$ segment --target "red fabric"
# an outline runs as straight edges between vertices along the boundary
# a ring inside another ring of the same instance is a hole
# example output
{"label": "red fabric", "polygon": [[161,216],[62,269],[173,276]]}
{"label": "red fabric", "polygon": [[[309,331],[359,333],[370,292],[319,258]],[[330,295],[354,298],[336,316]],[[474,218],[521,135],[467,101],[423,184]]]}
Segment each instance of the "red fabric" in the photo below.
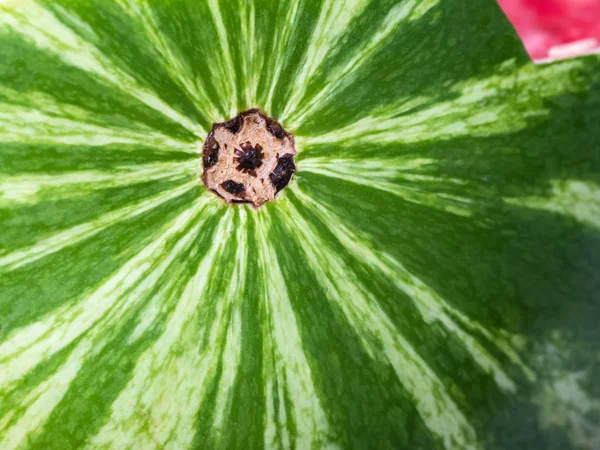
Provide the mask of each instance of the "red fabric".
{"label": "red fabric", "polygon": [[537,62],[553,60],[590,53],[600,52],[600,0],[498,0],[502,8],[515,27],[531,57]]}

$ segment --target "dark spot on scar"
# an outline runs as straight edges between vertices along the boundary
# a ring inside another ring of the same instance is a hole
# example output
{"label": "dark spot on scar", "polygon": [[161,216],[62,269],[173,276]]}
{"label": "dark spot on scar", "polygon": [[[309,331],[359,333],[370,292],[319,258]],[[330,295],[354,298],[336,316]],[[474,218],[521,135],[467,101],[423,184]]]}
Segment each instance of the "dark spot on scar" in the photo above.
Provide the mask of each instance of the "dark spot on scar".
{"label": "dark spot on scar", "polygon": [[242,194],[245,190],[245,186],[232,180],[227,180],[221,184],[221,187],[226,191],[231,194],[240,196],[238,195]]}
{"label": "dark spot on scar", "polygon": [[256,169],[262,166],[262,161],[264,154],[262,153],[263,147],[259,144],[252,146],[250,142],[245,142],[240,145],[241,149],[235,149],[234,154],[235,152],[234,162],[237,162],[236,170],[255,176],[256,176]]}
{"label": "dark spot on scar", "polygon": [[252,202],[248,200],[238,199],[232,199],[231,202],[234,203],[241,203],[239,204],[248,203],[252,203]]}
{"label": "dark spot on scar", "polygon": [[278,192],[288,185],[295,170],[295,166],[293,160],[293,155],[285,155],[279,159],[278,163],[273,171],[269,176],[272,183],[275,187],[277,192]]}
{"label": "dark spot on scar", "polygon": [[266,127],[269,132],[274,136],[279,139],[282,139],[285,135],[285,133],[283,129],[279,123],[273,119],[267,117],[266,122]]}
{"label": "dark spot on scar", "polygon": [[212,132],[207,139],[204,146],[203,151],[203,164],[204,168],[209,168],[217,164],[219,157],[219,151],[220,147],[218,142],[215,139]]}
{"label": "dark spot on scar", "polygon": [[240,129],[242,125],[242,118],[240,114],[232,119],[224,123],[224,127],[229,130],[232,134],[236,134]]}

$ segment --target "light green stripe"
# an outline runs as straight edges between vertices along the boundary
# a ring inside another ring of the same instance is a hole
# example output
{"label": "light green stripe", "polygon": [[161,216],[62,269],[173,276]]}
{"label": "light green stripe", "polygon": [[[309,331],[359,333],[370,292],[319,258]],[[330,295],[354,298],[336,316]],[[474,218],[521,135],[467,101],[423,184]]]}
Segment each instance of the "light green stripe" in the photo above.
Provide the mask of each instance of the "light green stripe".
{"label": "light green stripe", "polygon": [[410,272],[398,261],[384,252],[377,251],[368,246],[368,239],[349,230],[334,213],[301,191],[296,190],[295,194],[319,216],[324,223],[336,223],[330,230],[336,237],[359,261],[363,261],[380,271],[413,301],[426,324],[438,322],[451,334],[455,335],[478,365],[486,372],[492,375],[499,387],[508,392],[515,393],[517,386],[503,368],[500,362],[486,350],[485,346],[480,343],[474,334],[482,336],[487,340],[486,344],[495,346],[505,354],[510,360],[521,368],[531,381],[536,377],[525,364],[512,342],[522,341],[522,338],[504,330],[489,330],[457,309],[453,307],[431,288]]}
{"label": "light green stripe", "polygon": [[[147,105],[199,136],[204,134],[200,126],[172,108],[158,97],[155,93],[140,85],[131,77],[122,71],[107,57],[91,43],[86,41],[63,23],[50,11],[33,0],[24,0],[18,4],[0,7],[0,33],[4,26],[8,26],[32,41],[38,47],[54,53],[66,63],[97,76],[113,87],[119,88],[124,94],[133,96]],[[80,23],[80,27],[90,29],[85,23]],[[72,20],[79,20],[73,16]]]}
{"label": "light green stripe", "polygon": [[208,0],[209,8],[212,14],[212,19],[220,41],[213,44],[221,47],[221,51],[218,55],[219,60],[208,66],[216,83],[220,90],[219,95],[222,107],[228,112],[229,117],[233,117],[239,113],[239,106],[236,99],[235,67],[231,53],[228,35],[228,31],[222,17],[218,0]]}
{"label": "light green stripe", "polygon": [[507,203],[534,209],[549,211],[573,218],[579,222],[594,228],[600,231],[600,187],[594,183],[576,180],[555,180],[550,181],[551,189],[550,197],[505,197],[504,199]]}
{"label": "light green stripe", "polygon": [[[205,88],[201,85],[201,81],[192,75],[192,71],[185,58],[178,52],[176,48],[161,31],[157,20],[147,0],[118,0],[118,2],[135,22],[139,23],[144,30],[150,45],[158,52],[161,57],[156,59],[163,65],[170,77],[194,102],[194,106],[208,118],[216,118],[220,115],[218,110],[208,96]],[[204,135],[208,130],[197,130]]]}
{"label": "light green stripe", "polygon": [[[268,242],[269,230],[268,217],[262,211],[257,215],[257,240],[259,248],[258,261],[261,270],[266,313],[264,328],[265,337],[264,342],[265,365],[264,370],[264,388],[266,393],[265,448],[329,448],[334,446],[334,442],[330,442],[330,426],[320,403],[319,394],[313,383],[311,370],[304,351],[296,318],[289,298],[285,281],[276,255],[272,247]],[[293,424],[295,436],[290,433]],[[285,401],[288,397],[290,409]]]}
{"label": "light green stripe", "polygon": [[43,382],[37,385],[21,403],[20,407],[26,410],[16,423],[6,429],[10,416],[0,421],[1,433],[0,448],[7,450],[18,449],[25,445],[30,435],[34,435],[37,430],[42,427],[48,417],[67,391],[69,386],[76,376],[93,347],[93,343],[87,340],[77,346],[60,368]]}
{"label": "light green stripe", "polygon": [[108,171],[95,170],[66,172],[56,175],[33,173],[27,174],[21,173],[15,176],[0,176],[0,208],[10,207],[50,200],[54,201],[85,196],[95,191],[134,185],[140,183],[155,181],[175,181],[181,179],[192,179],[197,172],[197,164],[189,161],[183,162],[166,162],[115,167]]}
{"label": "light green stripe", "polygon": [[166,202],[182,195],[196,187],[197,182],[193,181],[132,205],[128,205],[103,215],[93,220],[56,233],[27,248],[15,251],[0,257],[0,272],[10,271],[31,263],[54,253],[66,247],[72,246],[99,233],[103,230],[122,221],[127,220],[147,212]]}
{"label": "light green stripe", "polygon": [[[3,389],[7,385],[21,378],[37,364],[64,348],[76,339],[111,309],[119,301],[127,297],[131,301],[139,300],[129,291],[138,284],[140,280],[144,280],[141,286],[148,290],[172,260],[176,257],[178,249],[182,246],[200,230],[197,226],[186,237],[182,237],[178,247],[169,255],[161,255],[165,243],[193,220],[204,207],[206,200],[202,200],[187,210],[157,233],[154,240],[101,285],[72,304],[56,311],[42,321],[34,323],[11,333],[0,346],[0,359],[2,363],[0,375],[0,385]],[[158,265],[152,267],[150,262],[161,261]]]}
{"label": "light green stripe", "polygon": [[324,103],[327,96],[333,89],[340,90],[353,82],[360,68],[364,65],[380,50],[385,47],[391,36],[398,32],[399,27],[417,19],[421,17],[437,4],[439,0],[404,0],[393,7],[383,20],[380,29],[366,40],[360,49],[346,62],[327,74],[327,81],[325,86],[309,100],[297,105],[289,114],[289,119],[285,116],[291,127],[299,127],[316,110]]}
{"label": "light green stripe", "polygon": [[222,371],[219,381],[214,408],[214,419],[212,424],[214,439],[218,441],[219,437],[228,433],[228,427],[227,418],[235,406],[232,402],[234,386],[239,377],[244,375],[239,372],[242,347],[242,308],[245,297],[243,293],[246,282],[246,263],[248,256],[247,213],[242,208],[239,212],[239,221],[236,226],[236,248],[234,268],[227,292],[221,301],[230,307],[230,320],[227,331],[227,335],[221,359]]}
{"label": "light green stripe", "polygon": [[[328,177],[338,178],[342,180],[392,193],[408,201],[461,216],[470,217],[473,213],[472,205],[473,199],[452,194],[431,191],[431,187],[426,184],[432,180],[461,185],[463,181],[456,179],[437,178],[420,175],[412,175],[403,171],[400,167],[390,167],[384,162],[372,160],[362,162],[350,160],[330,159],[324,159],[318,162],[311,160],[303,161],[300,166],[303,171],[311,172]],[[400,185],[398,181],[406,181]]]}
{"label": "light green stripe", "polygon": [[352,19],[361,13],[368,4],[368,0],[352,0],[344,2],[333,0],[325,0],[321,7],[319,18],[312,34],[307,52],[298,74],[296,75],[294,84],[290,87],[291,95],[280,118],[289,127],[289,118],[299,107],[305,94],[305,90],[312,78],[319,69],[323,61],[336,46],[341,35],[346,32]]}
{"label": "light green stripe", "polygon": [[296,24],[296,20],[300,7],[300,1],[296,0],[289,4],[279,3],[279,8],[287,8],[281,13],[286,15],[282,21],[277,22],[277,28],[274,40],[276,43],[272,58],[272,63],[268,66],[270,76],[268,85],[269,87],[267,96],[264,107],[268,114],[272,109],[275,92],[283,69],[283,65],[286,58],[286,51],[295,28]]}
{"label": "light green stripe", "polygon": [[[572,92],[578,85],[565,81],[566,75],[584,66],[580,60],[572,60],[542,68],[531,65],[516,67],[513,60],[509,60],[492,75],[481,79],[473,79],[448,88],[444,94],[456,97],[450,100],[422,97],[407,97],[401,93],[393,103],[383,106],[343,128],[318,136],[303,139],[304,146],[328,143],[355,144],[359,143],[378,144],[402,144],[463,137],[489,136],[493,134],[513,133],[531,126],[531,120],[547,117],[551,112],[551,107],[542,100],[567,92]],[[507,101],[507,97],[514,97],[514,101]],[[533,88],[542,85],[543,89]],[[416,112],[410,112],[416,107]]]}
{"label": "light green stripe", "polygon": [[260,59],[264,62],[264,58],[259,58],[256,47],[255,12],[255,6],[254,1],[238,0],[239,17],[241,22],[241,42],[237,43],[242,46],[241,53],[242,60],[241,65],[243,73],[243,87],[245,99],[245,104],[249,106],[257,106],[257,97],[258,85],[261,74],[261,69],[257,63]]}
{"label": "light green stripe", "polygon": [[346,318],[355,331],[365,351],[373,358],[391,366],[402,385],[414,397],[415,406],[425,424],[447,449],[473,449],[477,447],[475,432],[465,416],[451,397],[449,386],[445,385],[395,326],[390,318],[380,307],[375,297],[356,278],[349,276],[353,270],[333,253],[326,250],[329,246],[288,200],[280,199],[281,203],[289,218],[287,225],[292,233],[301,240],[308,262],[320,284],[328,293],[328,298],[343,311]]}
{"label": "light green stripe", "polygon": [[174,249],[168,254],[164,253],[166,242],[178,234],[195,219],[204,202],[199,202],[165,226],[153,241],[121,269],[90,294],[49,316],[43,320],[14,332],[0,346],[0,392],[7,391],[11,385],[23,377],[36,366],[81,337],[74,351],[51,378],[35,388],[20,405],[26,413],[16,422],[1,433],[4,437],[0,443],[0,447],[10,449],[17,448],[46,421],[54,408],[62,398],[85,361],[101,350],[106,341],[105,333],[111,323],[118,323],[139,302],[143,300],[144,294],[152,290],[165,269],[178,254],[199,232],[200,226],[195,227],[178,241]]}
{"label": "light green stripe", "polygon": [[[220,338],[227,331],[230,305],[222,301],[216,302],[217,313],[213,323],[207,323],[204,317],[206,308],[214,300],[207,297],[207,289],[215,272],[229,234],[233,228],[232,218],[234,210],[230,209],[216,227],[213,243],[200,264],[195,275],[189,280],[183,293],[177,300],[175,308],[162,334],[139,358],[129,382],[112,405],[112,413],[106,424],[89,443],[89,448],[146,448],[163,447],[168,444],[167,448],[187,448],[194,437],[195,416],[205,395],[211,378],[215,376],[217,362],[222,350],[219,346]],[[207,348],[197,348],[206,335]],[[144,420],[140,420],[140,414],[144,415]]]}
{"label": "light green stripe", "polygon": [[196,145],[174,139],[141,124],[131,124],[132,128],[120,127],[103,121],[103,117],[76,106],[57,103],[52,96],[38,92],[22,93],[0,87],[0,96],[4,98],[0,103],[0,143],[47,144],[98,146],[113,144],[133,144],[155,146],[162,149],[169,149],[191,153],[196,151]]}

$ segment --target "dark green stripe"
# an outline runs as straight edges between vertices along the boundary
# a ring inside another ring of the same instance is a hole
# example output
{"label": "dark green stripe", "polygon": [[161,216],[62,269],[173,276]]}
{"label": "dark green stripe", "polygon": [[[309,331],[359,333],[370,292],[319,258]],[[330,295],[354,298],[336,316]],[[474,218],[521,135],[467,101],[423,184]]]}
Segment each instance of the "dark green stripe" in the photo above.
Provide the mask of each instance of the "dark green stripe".
{"label": "dark green stripe", "polygon": [[[65,248],[42,259],[0,276],[0,335],[7,336],[10,331],[40,319],[60,306],[71,302],[103,281],[155,238],[157,230],[190,206],[200,193],[193,189],[186,194],[163,204],[156,208],[132,219],[123,221],[73,246]],[[90,209],[96,208],[95,203]],[[99,203],[98,207],[106,203]],[[14,227],[8,229],[15,231]]]}
{"label": "dark green stripe", "polygon": [[[121,320],[102,331],[97,339],[97,354],[92,355],[84,364],[66,393],[34,440],[30,442],[30,448],[63,449],[67,446],[85,446],[111,417],[112,404],[130,381],[139,357],[161,337],[187,283],[195,274],[201,261],[212,244],[212,238],[222,214],[214,214],[202,228],[204,232],[197,235],[167,268],[161,276],[159,282],[146,293],[143,298],[137,299],[136,306],[128,310]],[[142,314],[156,296],[160,297],[160,312],[145,332],[137,340],[130,341],[132,334],[139,322]],[[165,248],[165,256],[170,253],[180,238],[189,232],[208,213],[204,211],[196,219],[169,241]],[[146,422],[149,430],[155,425],[147,416],[138,413],[138,421]],[[210,323],[211,313],[207,310],[206,320]],[[201,349],[207,343],[199,342],[198,345]],[[152,405],[143,405],[146,409]]]}

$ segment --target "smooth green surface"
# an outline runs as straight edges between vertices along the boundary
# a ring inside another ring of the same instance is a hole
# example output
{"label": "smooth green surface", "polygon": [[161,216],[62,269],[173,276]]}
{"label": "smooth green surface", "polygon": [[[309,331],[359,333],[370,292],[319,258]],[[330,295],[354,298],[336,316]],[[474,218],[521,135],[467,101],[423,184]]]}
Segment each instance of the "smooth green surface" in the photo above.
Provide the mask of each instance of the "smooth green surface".
{"label": "smooth green surface", "polygon": [[[507,20],[493,1],[183,0],[0,1],[0,449],[365,448],[390,449],[596,449],[600,440],[600,57],[592,56],[541,66],[532,66]],[[197,148],[212,125],[251,107],[260,107],[296,136],[298,173],[276,201],[258,209],[226,205],[199,183]]]}

